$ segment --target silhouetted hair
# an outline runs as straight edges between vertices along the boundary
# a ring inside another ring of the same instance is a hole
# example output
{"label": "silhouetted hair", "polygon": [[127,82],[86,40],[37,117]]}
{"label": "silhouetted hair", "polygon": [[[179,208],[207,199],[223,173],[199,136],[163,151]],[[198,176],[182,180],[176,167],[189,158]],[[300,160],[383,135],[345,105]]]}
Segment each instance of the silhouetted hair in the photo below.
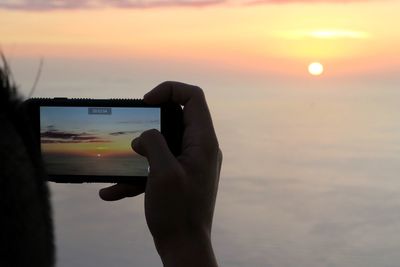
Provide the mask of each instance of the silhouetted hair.
{"label": "silhouetted hair", "polygon": [[23,108],[22,102],[18,96],[16,87],[11,77],[10,69],[3,55],[1,53],[2,65],[0,63],[0,230],[1,234],[0,265],[5,267],[14,266],[38,266],[43,267],[54,266],[53,228],[51,218],[51,211],[49,201],[49,194],[45,179],[46,175],[41,161],[40,152],[34,144],[32,136],[32,130],[28,127],[29,117]]}

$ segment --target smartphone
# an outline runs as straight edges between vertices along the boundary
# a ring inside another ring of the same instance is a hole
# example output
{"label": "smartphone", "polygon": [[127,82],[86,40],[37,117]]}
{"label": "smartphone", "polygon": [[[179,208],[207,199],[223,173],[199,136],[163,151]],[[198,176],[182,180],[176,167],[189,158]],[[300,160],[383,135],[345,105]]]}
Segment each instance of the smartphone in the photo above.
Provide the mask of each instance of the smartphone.
{"label": "smartphone", "polygon": [[76,99],[60,98],[46,99],[34,98],[25,101],[24,106],[28,110],[36,144],[40,150],[41,154],[48,176],[48,180],[61,183],[105,182],[144,184],[149,171],[149,167],[147,159],[133,151],[131,147],[131,141],[145,131],[151,129],[158,129],[163,135],[172,153],[176,156],[180,155],[183,129],[183,115],[181,105],[170,103],[159,105],[147,105],[142,100],[134,99]]}

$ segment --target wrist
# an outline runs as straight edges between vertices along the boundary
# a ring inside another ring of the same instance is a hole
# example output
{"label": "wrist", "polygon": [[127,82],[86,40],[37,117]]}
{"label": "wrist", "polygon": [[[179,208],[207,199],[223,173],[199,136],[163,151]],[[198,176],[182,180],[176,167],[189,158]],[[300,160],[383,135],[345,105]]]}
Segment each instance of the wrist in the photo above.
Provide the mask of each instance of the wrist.
{"label": "wrist", "polygon": [[178,234],[170,238],[163,240],[158,240],[154,239],[157,250],[165,267],[173,267],[188,266],[195,267],[199,266],[204,267],[216,267],[217,265],[211,241],[210,235],[206,233],[192,233],[188,234]]}

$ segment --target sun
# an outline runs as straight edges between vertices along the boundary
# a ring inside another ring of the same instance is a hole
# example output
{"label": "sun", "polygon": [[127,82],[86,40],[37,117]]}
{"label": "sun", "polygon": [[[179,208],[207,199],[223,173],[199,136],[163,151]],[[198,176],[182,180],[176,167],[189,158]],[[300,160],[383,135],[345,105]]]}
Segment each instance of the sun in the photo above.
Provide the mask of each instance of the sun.
{"label": "sun", "polygon": [[315,62],[311,63],[308,67],[308,70],[311,75],[317,76],[321,75],[324,71],[324,67],[321,63],[317,62]]}

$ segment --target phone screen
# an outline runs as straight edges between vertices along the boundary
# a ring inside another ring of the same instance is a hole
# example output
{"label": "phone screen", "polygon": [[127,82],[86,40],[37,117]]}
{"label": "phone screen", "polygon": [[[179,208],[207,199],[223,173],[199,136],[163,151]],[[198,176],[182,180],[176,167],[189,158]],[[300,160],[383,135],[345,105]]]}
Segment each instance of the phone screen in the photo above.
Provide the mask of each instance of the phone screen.
{"label": "phone screen", "polygon": [[133,151],[130,142],[144,131],[151,129],[161,130],[161,108],[145,107],[66,107],[40,106],[41,148],[43,159],[49,174],[58,175],[84,175],[107,176],[148,176],[148,163],[146,159]]}

